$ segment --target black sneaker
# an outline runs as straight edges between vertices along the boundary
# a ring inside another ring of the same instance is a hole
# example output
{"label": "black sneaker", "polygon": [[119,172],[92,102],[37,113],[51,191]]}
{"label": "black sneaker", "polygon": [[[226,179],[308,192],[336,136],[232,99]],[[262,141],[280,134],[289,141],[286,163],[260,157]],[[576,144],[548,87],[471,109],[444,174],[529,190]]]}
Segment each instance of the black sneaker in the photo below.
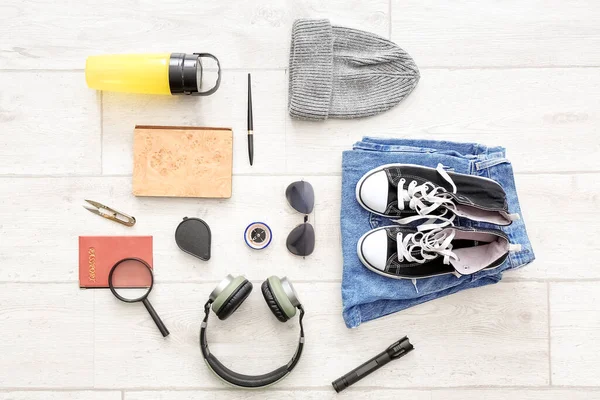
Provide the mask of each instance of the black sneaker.
{"label": "black sneaker", "polygon": [[451,227],[423,232],[411,227],[393,225],[371,230],[361,237],[357,245],[357,253],[362,263],[370,270],[384,276],[397,279],[415,279],[447,274],[453,274],[457,276],[472,274],[479,271],[499,267],[506,259],[510,251],[519,251],[520,245],[511,245],[507,236],[503,231],[493,229],[487,230],[456,227]]}
{"label": "black sneaker", "polygon": [[397,218],[395,222],[406,224],[423,218],[436,218],[446,221],[439,226],[450,225],[455,216],[462,216],[472,220],[486,222],[498,225],[509,225],[513,220],[518,219],[518,214],[509,214],[505,192],[497,182],[488,178],[449,172],[440,164],[435,168],[406,164],[388,164],[376,168],[366,173],[359,181],[356,187],[356,197],[361,206],[372,213],[390,218]]}

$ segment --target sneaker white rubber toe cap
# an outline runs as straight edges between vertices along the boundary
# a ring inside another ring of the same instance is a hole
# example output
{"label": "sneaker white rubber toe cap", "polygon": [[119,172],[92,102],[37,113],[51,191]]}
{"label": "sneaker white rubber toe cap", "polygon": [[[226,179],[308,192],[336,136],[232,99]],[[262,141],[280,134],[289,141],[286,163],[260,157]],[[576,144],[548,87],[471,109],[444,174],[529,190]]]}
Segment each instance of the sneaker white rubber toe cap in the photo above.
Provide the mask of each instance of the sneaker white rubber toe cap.
{"label": "sneaker white rubber toe cap", "polygon": [[388,240],[385,229],[379,229],[367,233],[359,240],[358,251],[359,259],[368,267],[377,269],[381,271],[384,271],[387,262]]}
{"label": "sneaker white rubber toe cap", "polygon": [[369,209],[379,213],[383,213],[387,210],[388,190],[389,185],[387,175],[385,171],[382,170],[367,176],[360,184],[359,189],[357,192],[358,201]]}

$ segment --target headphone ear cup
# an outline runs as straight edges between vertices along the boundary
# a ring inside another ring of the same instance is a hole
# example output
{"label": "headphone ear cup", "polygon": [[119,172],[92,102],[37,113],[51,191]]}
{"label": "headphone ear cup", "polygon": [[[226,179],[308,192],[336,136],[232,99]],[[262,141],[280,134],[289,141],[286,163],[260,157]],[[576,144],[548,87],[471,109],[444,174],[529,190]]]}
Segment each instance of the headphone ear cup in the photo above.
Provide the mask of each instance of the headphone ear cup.
{"label": "headphone ear cup", "polygon": [[225,320],[235,312],[241,305],[246,299],[252,291],[253,287],[252,283],[244,279],[244,281],[235,289],[231,293],[215,313],[220,320]]}
{"label": "headphone ear cup", "polygon": [[262,283],[261,288],[262,293],[265,300],[268,306],[271,311],[280,322],[286,322],[289,318],[285,315],[283,311],[275,299],[270,287],[269,286],[268,279]]}

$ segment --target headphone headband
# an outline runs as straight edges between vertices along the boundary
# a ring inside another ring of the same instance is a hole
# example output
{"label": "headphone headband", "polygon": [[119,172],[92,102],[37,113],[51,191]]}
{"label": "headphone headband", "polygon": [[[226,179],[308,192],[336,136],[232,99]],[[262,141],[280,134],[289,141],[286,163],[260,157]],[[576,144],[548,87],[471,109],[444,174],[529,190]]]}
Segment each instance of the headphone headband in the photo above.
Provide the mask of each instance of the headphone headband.
{"label": "headphone headband", "polygon": [[206,331],[210,309],[213,300],[209,299],[204,307],[205,311],[205,316],[202,322],[200,332],[200,348],[205,361],[210,370],[223,380],[229,384],[243,388],[259,388],[271,385],[286,377],[295,367],[301,356],[304,344],[304,331],[302,322],[304,315],[304,309],[300,303],[297,307],[300,311],[299,317],[300,331],[300,336],[298,346],[292,359],[285,365],[263,375],[246,375],[237,373],[226,367],[210,352],[206,335]]}

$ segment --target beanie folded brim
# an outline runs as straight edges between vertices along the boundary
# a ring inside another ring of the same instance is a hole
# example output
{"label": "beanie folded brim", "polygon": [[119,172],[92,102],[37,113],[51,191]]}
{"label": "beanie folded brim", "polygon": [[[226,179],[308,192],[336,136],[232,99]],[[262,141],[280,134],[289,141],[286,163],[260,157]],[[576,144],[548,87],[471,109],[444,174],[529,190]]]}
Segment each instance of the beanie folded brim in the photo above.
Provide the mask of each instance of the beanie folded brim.
{"label": "beanie folded brim", "polygon": [[303,119],[322,120],[327,119],[331,102],[333,86],[333,47],[334,41],[332,27],[328,19],[322,20],[298,20],[293,24],[290,55],[289,72],[289,112],[292,117]]}

